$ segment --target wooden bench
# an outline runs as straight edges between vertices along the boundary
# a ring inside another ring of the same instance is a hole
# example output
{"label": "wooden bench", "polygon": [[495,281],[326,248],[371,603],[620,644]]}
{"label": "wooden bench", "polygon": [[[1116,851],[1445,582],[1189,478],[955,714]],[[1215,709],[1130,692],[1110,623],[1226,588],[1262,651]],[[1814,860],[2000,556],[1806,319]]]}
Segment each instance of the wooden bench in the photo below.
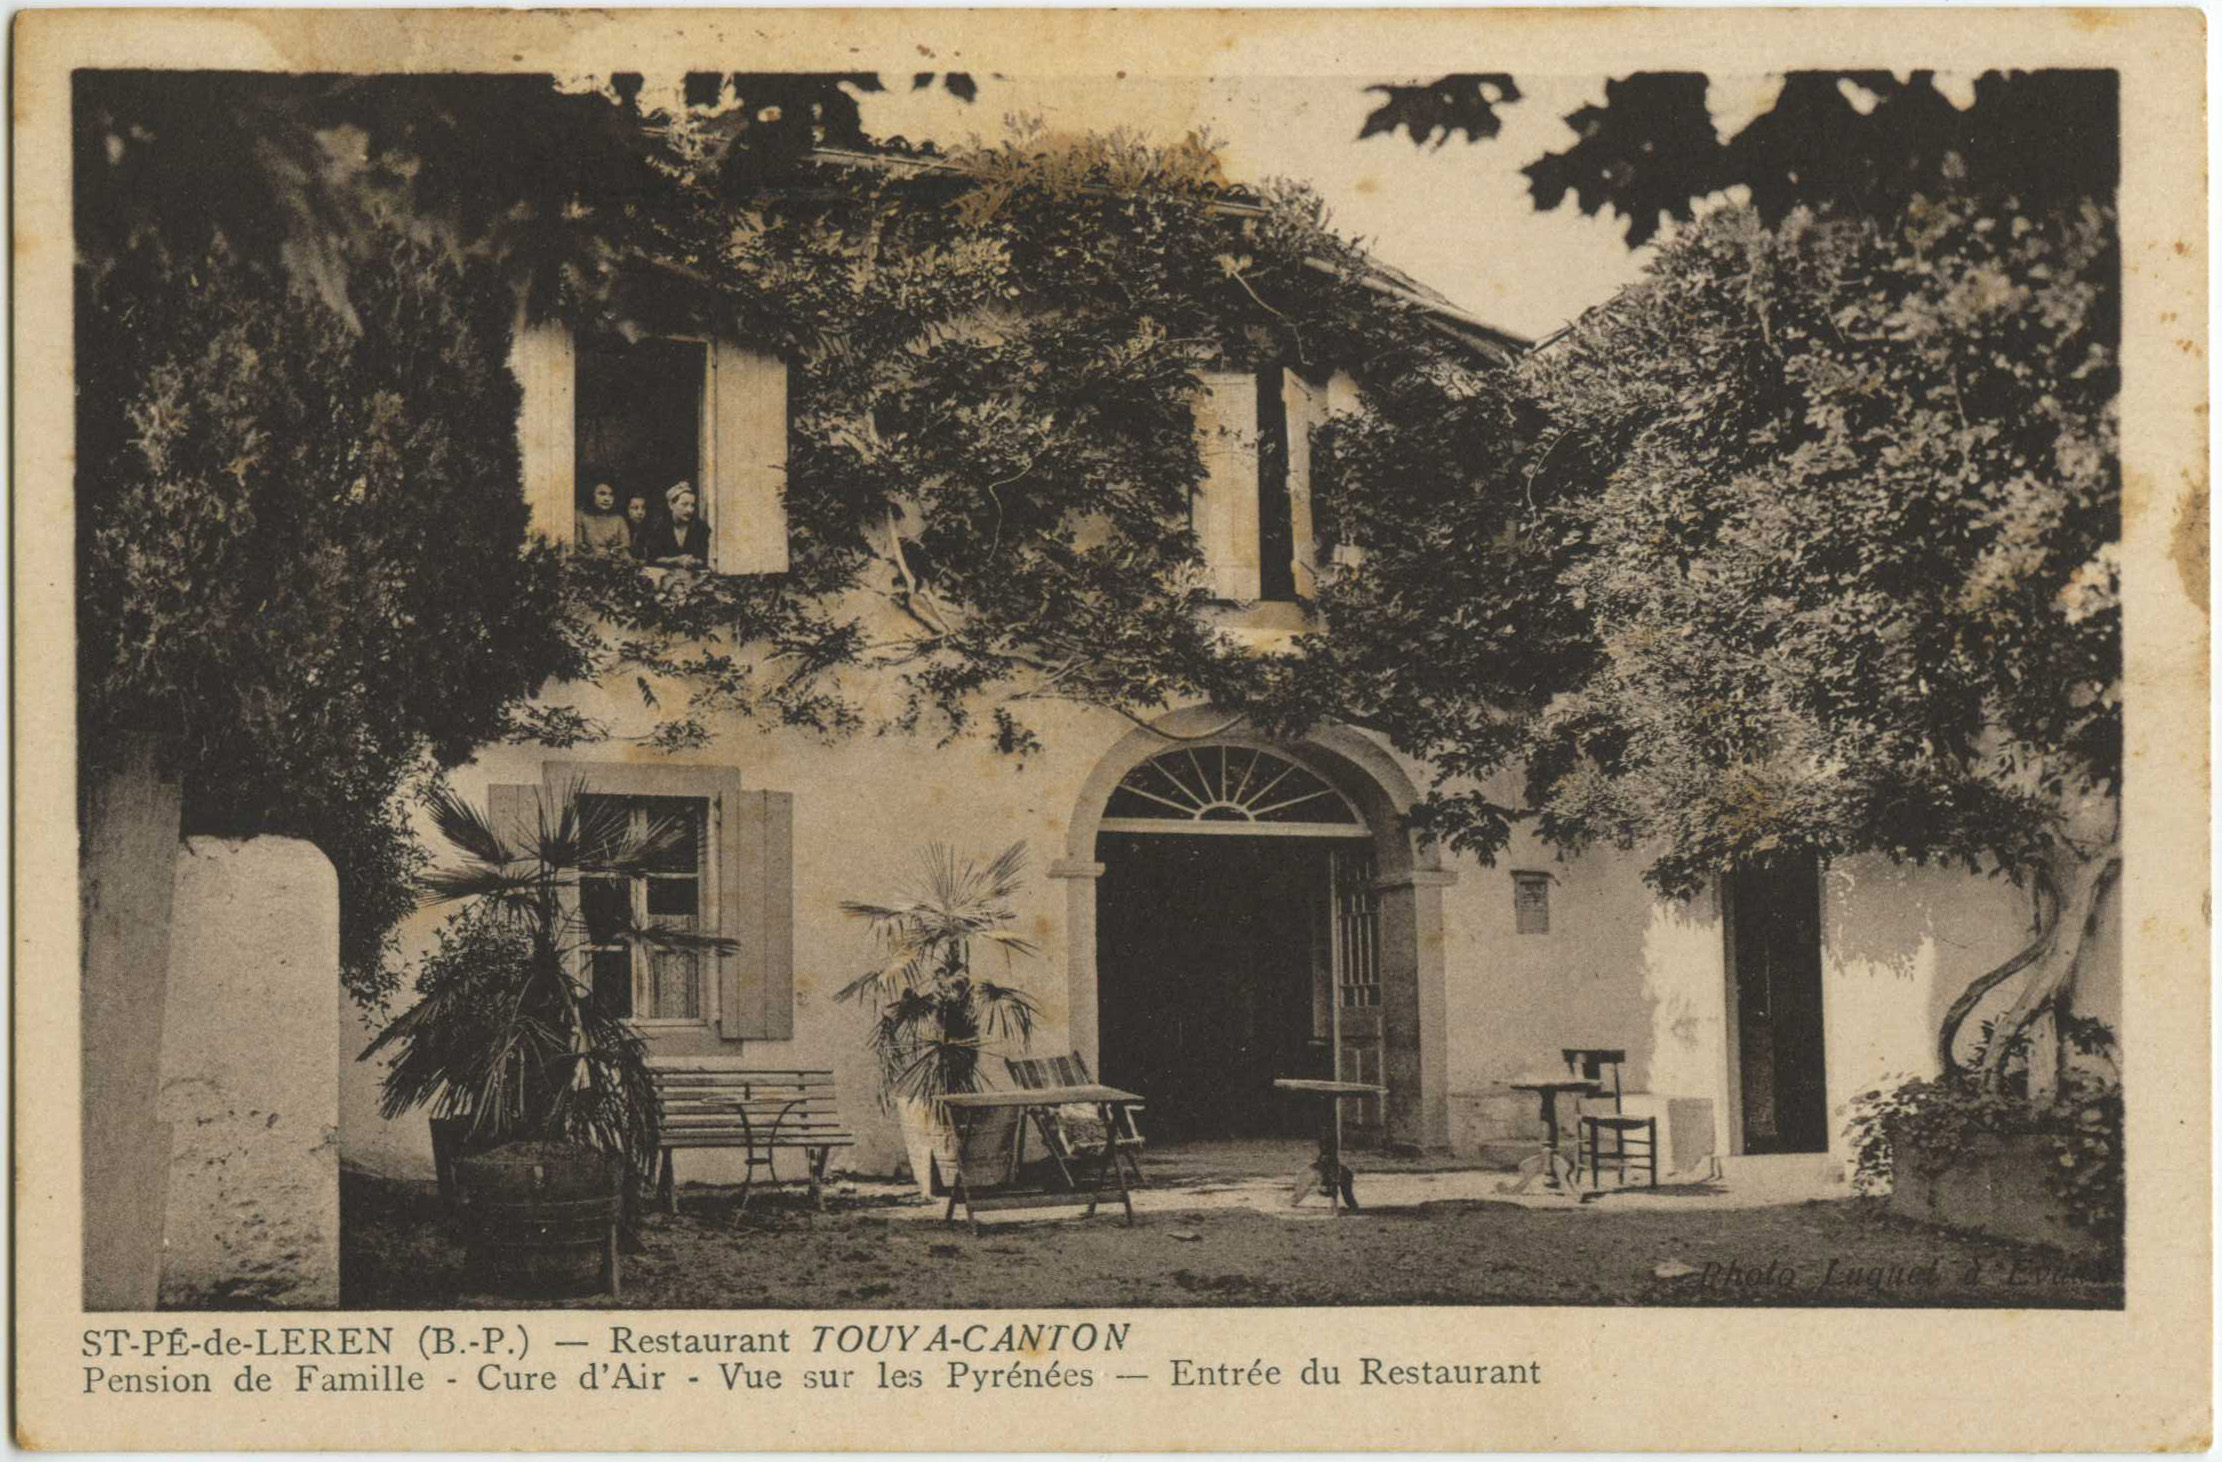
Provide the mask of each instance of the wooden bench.
{"label": "wooden bench", "polygon": [[743,1148],[746,1162],[740,1205],[744,1210],[757,1168],[766,1169],[770,1181],[778,1181],[773,1156],[782,1147],[805,1152],[811,1201],[823,1209],[822,1183],[832,1148],[853,1145],[857,1139],[840,1122],[833,1073],[829,1070],[753,1070],[711,1061],[650,1063],[660,1114],[658,1195],[665,1212],[675,1212],[674,1152],[681,1148]]}

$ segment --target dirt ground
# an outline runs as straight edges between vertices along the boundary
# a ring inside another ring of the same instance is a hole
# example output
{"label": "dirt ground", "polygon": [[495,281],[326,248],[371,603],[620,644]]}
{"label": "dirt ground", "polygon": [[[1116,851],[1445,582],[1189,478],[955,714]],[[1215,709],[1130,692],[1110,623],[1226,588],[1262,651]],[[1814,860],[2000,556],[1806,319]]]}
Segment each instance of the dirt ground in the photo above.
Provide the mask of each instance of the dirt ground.
{"label": "dirt ground", "polygon": [[[1893,1220],[1873,1202],[1849,1199],[1746,1208],[1616,1209],[1612,1203],[1544,1208],[1494,1201],[1432,1201],[1330,1219],[1318,1205],[1300,1216],[1239,1207],[1145,1212],[1131,1229],[1121,1219],[992,1215],[980,1235],[934,1221],[916,1196],[891,1209],[887,1192],[830,1195],[827,1213],[814,1213],[799,1191],[759,1192],[736,1214],[737,1188],[682,1188],[679,1214],[647,1216],[640,1252],[625,1257],[621,1300],[595,1294],[591,1261],[510,1277],[496,1293],[468,1273],[431,1185],[347,1173],[342,1182],[342,1303],[353,1308],[540,1307],[843,1309],[1240,1306],[1346,1304],[1982,1306],[2120,1308],[2120,1271],[2075,1263],[2053,1253]],[[1167,1174],[1152,1174],[1161,1203]]]}

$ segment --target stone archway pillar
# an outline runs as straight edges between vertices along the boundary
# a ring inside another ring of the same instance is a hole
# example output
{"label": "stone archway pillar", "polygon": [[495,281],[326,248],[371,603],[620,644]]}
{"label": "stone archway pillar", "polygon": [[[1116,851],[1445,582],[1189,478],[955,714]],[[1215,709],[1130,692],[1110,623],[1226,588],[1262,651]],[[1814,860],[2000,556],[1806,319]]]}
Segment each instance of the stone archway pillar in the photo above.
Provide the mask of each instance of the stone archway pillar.
{"label": "stone archway pillar", "polygon": [[1107,865],[1091,860],[1063,859],[1050,864],[1047,876],[1063,881],[1067,887],[1066,951],[1067,1031],[1073,1047],[1100,1080],[1099,1005],[1097,974],[1097,885]]}
{"label": "stone archway pillar", "polygon": [[1390,1148],[1432,1151],[1448,1148],[1448,1090],[1443,888],[1456,880],[1454,872],[1417,867],[1378,881],[1380,955],[1383,971],[1410,970],[1416,979],[1384,979],[1382,988],[1384,1078],[1389,1090],[1384,1117]]}

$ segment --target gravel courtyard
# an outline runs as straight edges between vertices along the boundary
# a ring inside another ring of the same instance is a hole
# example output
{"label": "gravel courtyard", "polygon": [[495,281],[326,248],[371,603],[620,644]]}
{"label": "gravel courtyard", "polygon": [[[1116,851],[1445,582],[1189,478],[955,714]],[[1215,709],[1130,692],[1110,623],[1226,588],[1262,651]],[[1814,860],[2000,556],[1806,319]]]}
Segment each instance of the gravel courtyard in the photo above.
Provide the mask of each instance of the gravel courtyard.
{"label": "gravel courtyard", "polygon": [[737,1187],[682,1186],[679,1214],[647,1216],[641,1252],[625,1257],[620,1301],[594,1294],[590,1263],[525,1277],[493,1293],[467,1273],[431,1185],[350,1173],[343,1178],[343,1303],[352,1308],[515,1306],[742,1309],[1141,1307],[1360,1304],[1971,1306],[2118,1308],[2123,1300],[2118,1266],[2080,1264],[2053,1253],[1904,1222],[1857,1198],[1739,1206],[1716,1193],[1613,1195],[1593,1204],[1501,1197],[1425,1197],[1484,1174],[1429,1173],[1425,1164],[1360,1180],[1380,1197],[1361,1213],[1332,1219],[1317,1199],[1295,1211],[1261,1174],[1162,1171],[1155,1163],[1135,1227],[1105,1214],[1082,1223],[1077,1209],[989,1215],[977,1237],[896,1184],[836,1183],[821,1214],[796,1190],[758,1191],[740,1214]]}

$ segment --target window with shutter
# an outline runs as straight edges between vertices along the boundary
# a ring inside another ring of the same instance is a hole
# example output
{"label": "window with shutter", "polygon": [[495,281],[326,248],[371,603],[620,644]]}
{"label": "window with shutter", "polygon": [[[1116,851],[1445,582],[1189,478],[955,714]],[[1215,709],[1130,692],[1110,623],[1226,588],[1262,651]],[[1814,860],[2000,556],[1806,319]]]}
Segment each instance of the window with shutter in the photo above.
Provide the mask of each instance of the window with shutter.
{"label": "window with shutter", "polygon": [[623,872],[610,870],[596,845],[585,850],[579,888],[580,913],[585,929],[584,976],[612,1007],[639,1022],[702,1022],[709,1017],[716,992],[705,988],[705,957],[694,951],[660,948],[622,931],[658,927],[690,932],[715,932],[722,926],[708,844],[710,798],[588,794],[582,798],[582,827],[613,847],[619,838],[644,839],[655,829],[668,829],[657,841],[657,852],[647,867]]}
{"label": "window with shutter", "polygon": [[1326,391],[1276,363],[1254,372],[1209,371],[1195,409],[1206,476],[1192,503],[1191,521],[1209,570],[1214,597],[1233,602],[1286,602],[1311,598],[1317,586],[1318,560],[1311,501],[1311,431],[1329,412]]}
{"label": "window with shutter", "polygon": [[[674,819],[687,830],[651,868],[625,876],[594,870],[590,849],[577,897],[588,946],[578,975],[622,1004],[649,1034],[693,1029],[728,1040],[793,1037],[792,795],[743,789],[735,768],[560,761],[543,765],[541,786],[495,787],[492,800],[497,819],[522,824],[577,784],[591,801],[636,827],[653,820]],[[723,935],[739,945],[733,954],[709,955],[653,950],[617,933],[627,923],[659,923]]]}
{"label": "window with shutter", "polygon": [[1191,502],[1191,524],[1205,559],[1213,597],[1232,602],[1251,602],[1260,598],[1258,404],[1257,377],[1252,372],[1208,371],[1194,410],[1205,477]]}
{"label": "window with shutter", "polygon": [[[524,394],[517,427],[524,483],[534,531],[547,539],[678,567],[698,566],[733,575],[784,572],[789,565],[785,505],[788,434],[787,365],[778,356],[727,340],[577,338],[567,326],[551,322],[518,328],[510,361]],[[673,489],[683,484],[693,492],[692,512],[677,505]]]}

